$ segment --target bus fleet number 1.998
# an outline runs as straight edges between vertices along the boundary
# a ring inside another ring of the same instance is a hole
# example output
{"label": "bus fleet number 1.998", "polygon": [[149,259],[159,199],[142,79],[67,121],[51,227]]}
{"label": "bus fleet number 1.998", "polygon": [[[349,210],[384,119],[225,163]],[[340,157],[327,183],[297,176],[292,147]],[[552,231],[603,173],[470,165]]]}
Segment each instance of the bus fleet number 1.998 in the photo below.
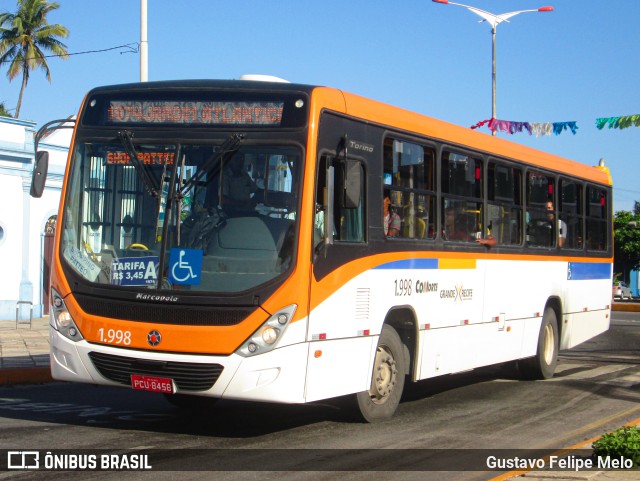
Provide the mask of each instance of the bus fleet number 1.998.
{"label": "bus fleet number 1.998", "polygon": [[103,328],[98,329],[99,341],[105,343],[112,344],[116,344],[131,345],[131,331],[128,331],[116,329],[110,329],[106,330]]}
{"label": "bus fleet number 1.998", "polygon": [[409,279],[399,279],[394,281],[395,287],[395,296],[410,296],[412,293],[412,281]]}

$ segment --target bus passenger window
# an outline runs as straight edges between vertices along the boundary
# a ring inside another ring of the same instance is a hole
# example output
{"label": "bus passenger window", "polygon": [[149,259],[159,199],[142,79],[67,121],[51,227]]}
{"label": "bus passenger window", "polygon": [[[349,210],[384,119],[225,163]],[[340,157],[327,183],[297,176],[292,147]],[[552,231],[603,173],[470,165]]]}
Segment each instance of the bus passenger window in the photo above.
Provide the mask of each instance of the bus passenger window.
{"label": "bus passenger window", "polygon": [[[365,184],[363,180],[360,184],[360,193],[355,206],[350,205],[346,198],[347,167],[342,159],[332,159],[324,155],[320,160],[319,164],[318,179],[316,187],[316,214],[314,230],[314,246],[318,245],[324,236],[327,223],[328,201],[325,194],[328,190],[327,179],[328,166],[332,164],[334,173],[332,208],[333,206],[333,223],[332,236],[334,241],[355,242],[365,242],[365,209],[364,194]],[[351,166],[351,171],[358,175],[359,170],[360,179],[365,179],[364,167],[358,161],[356,167]]]}
{"label": "bus passenger window", "polygon": [[453,241],[475,242],[476,240],[485,239],[485,223],[483,217],[482,199],[483,193],[483,166],[481,160],[462,154],[444,151],[442,155],[441,176],[442,198],[442,236],[444,240]]}
{"label": "bus passenger window", "polygon": [[603,251],[608,248],[607,244],[608,212],[608,208],[607,195],[604,189],[588,186],[587,189],[587,204],[586,227],[586,244],[587,250],[596,251]]}
{"label": "bus passenger window", "polygon": [[583,188],[581,184],[564,179],[560,179],[560,190],[560,222],[567,228],[566,232],[561,232],[560,237],[564,237],[564,243],[562,247],[566,249],[583,249],[583,227],[582,210]]}
{"label": "bus passenger window", "polygon": [[[554,188],[554,179],[544,174],[536,172],[529,172],[527,175],[527,190],[526,194],[527,204],[526,220],[527,224],[527,244],[536,247],[554,247],[556,244],[556,226],[555,205],[553,204]],[[548,210],[548,203],[551,202],[551,211]]]}
{"label": "bus passenger window", "polygon": [[514,167],[491,161],[488,167],[488,194],[487,217],[487,227],[491,234],[496,240],[497,244],[506,245],[521,245],[523,236],[522,223],[523,216],[522,199],[522,171]]}
{"label": "bus passenger window", "polygon": [[[398,230],[398,235],[403,238],[416,239],[433,239],[435,235],[435,209],[436,205],[435,178],[435,151],[422,145],[402,140],[387,138],[384,144],[384,184],[385,194],[389,194],[391,217],[395,214],[400,222]],[[386,210],[383,219],[387,219]]]}

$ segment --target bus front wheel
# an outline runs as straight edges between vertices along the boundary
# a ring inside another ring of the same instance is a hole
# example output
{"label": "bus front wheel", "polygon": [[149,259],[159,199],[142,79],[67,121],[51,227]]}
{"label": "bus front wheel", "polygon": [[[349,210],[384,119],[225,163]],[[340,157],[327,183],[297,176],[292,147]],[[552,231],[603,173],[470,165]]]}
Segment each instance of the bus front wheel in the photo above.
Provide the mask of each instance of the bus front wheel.
{"label": "bus front wheel", "polygon": [[536,354],[534,357],[522,360],[518,364],[522,376],[526,379],[548,379],[552,377],[557,366],[558,361],[559,341],[557,317],[555,312],[550,306],[545,309],[540,329]]}
{"label": "bus front wheel", "polygon": [[374,422],[391,418],[398,407],[404,386],[405,376],[405,365],[403,344],[396,330],[390,326],[384,324],[379,340],[374,361],[371,385],[369,390],[356,394],[357,407],[366,422]]}

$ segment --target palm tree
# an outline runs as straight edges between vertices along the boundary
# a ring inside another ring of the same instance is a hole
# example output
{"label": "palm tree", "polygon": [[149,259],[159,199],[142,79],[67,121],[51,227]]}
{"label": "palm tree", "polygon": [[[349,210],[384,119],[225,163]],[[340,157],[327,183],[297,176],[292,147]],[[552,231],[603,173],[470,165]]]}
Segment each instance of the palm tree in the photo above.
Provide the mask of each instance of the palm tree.
{"label": "palm tree", "polygon": [[65,59],[69,57],[65,46],[57,37],[66,38],[69,33],[67,28],[58,24],[48,24],[46,18],[48,13],[60,7],[58,3],[50,3],[45,0],[17,0],[18,11],[14,14],[6,12],[0,14],[0,64],[9,63],[7,75],[11,81],[22,72],[22,84],[16,109],[15,118],[19,117],[23,94],[29,79],[30,71],[41,67],[45,72],[48,79],[51,83],[51,75],[46,59],[46,52]]}

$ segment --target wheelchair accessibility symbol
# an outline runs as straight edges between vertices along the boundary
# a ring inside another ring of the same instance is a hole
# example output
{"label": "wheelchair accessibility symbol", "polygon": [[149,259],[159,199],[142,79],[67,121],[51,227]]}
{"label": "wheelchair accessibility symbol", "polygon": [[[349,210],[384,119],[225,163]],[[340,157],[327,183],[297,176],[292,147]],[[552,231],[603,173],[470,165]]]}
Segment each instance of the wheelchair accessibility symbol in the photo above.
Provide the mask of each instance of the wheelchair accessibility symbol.
{"label": "wheelchair accessibility symbol", "polygon": [[202,262],[203,254],[202,250],[194,249],[176,248],[172,248],[170,252],[170,270],[169,281],[175,284],[196,285],[200,285],[200,276],[202,269]]}

